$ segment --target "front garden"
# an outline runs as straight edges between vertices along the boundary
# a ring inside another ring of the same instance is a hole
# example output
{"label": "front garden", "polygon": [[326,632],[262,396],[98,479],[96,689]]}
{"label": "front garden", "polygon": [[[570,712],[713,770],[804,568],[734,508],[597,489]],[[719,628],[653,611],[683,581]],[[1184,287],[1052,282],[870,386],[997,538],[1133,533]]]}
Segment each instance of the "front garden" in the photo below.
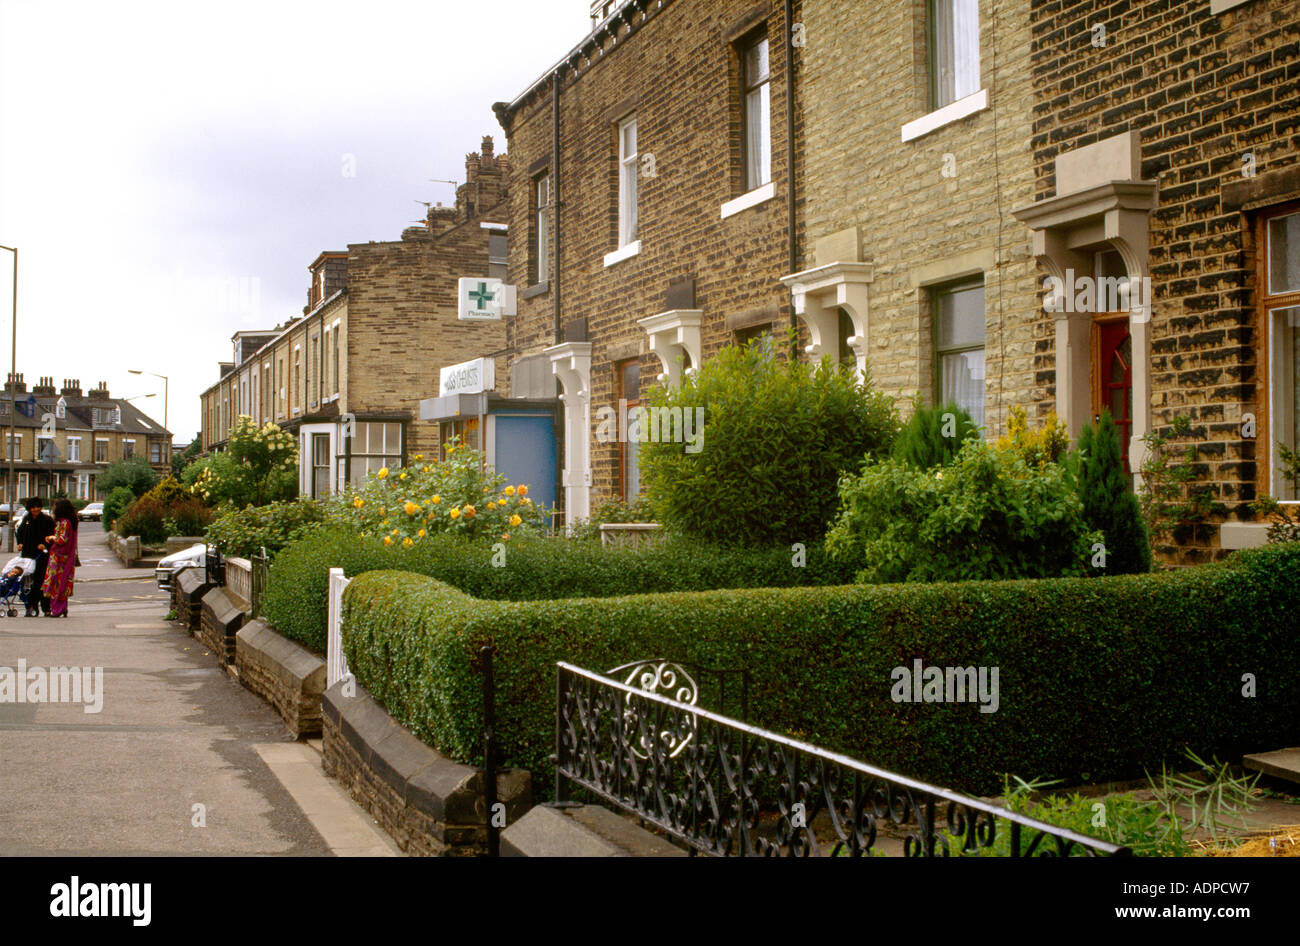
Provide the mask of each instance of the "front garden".
{"label": "front garden", "polygon": [[[440,463],[416,456],[406,468],[381,470],[360,490],[326,502],[216,503],[207,535],[229,554],[273,553],[264,612],[279,632],[320,653],[325,647],[328,569],[341,566],[354,579],[344,597],[344,651],[356,680],[406,728],[454,760],[480,763],[482,722],[477,656],[483,645],[495,647],[499,735],[507,764],[530,768],[547,785],[554,742],[555,662],[600,670],[652,656],[750,673],[749,718],[758,725],[906,774],[974,793],[998,793],[1009,775],[1082,783],[1137,777],[1183,759],[1186,749],[1223,758],[1300,739],[1300,648],[1296,648],[1300,544],[1283,542],[1192,569],[1153,567],[1152,538],[1168,536],[1193,485],[1169,475],[1170,455],[1161,453],[1160,494],[1132,495],[1122,470],[1117,432],[1106,414],[1073,445],[1051,416],[1038,425],[1014,411],[1006,437],[991,445],[959,407],[916,408],[901,426],[890,403],[845,371],[778,361],[753,348],[725,352],[674,388],[651,393],[652,407],[704,407],[708,439],[699,454],[670,443],[641,444],[647,509],[667,528],[664,541],[637,548],[602,548],[587,522],[568,537],[547,535],[548,514],[531,503],[527,488],[483,470],[481,454],[458,446]],[[972,692],[953,694],[953,669],[971,671]],[[186,476],[199,492],[232,473]],[[595,518],[626,522],[631,511],[607,506]]]}

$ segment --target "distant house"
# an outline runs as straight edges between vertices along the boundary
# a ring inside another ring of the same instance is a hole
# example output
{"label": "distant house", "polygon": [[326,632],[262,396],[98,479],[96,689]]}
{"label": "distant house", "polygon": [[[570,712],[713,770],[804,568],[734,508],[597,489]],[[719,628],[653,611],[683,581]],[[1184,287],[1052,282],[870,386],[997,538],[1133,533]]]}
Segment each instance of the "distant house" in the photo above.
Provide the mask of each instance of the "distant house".
{"label": "distant house", "polygon": [[419,420],[419,403],[438,390],[440,369],[465,360],[467,352],[492,354],[504,348],[505,332],[501,322],[458,321],[458,278],[504,276],[506,227],[491,222],[503,218],[507,156],[495,155],[491,137],[483,139],[480,152],[466,155],[466,182],[458,187],[455,207],[430,206],[424,224],[407,228],[399,241],[353,244],[344,251],[323,251],[309,266],[310,284],[304,313],[270,331],[235,333],[233,361],[220,363],[220,380],[202,393],[201,447],[204,453],[225,450],[234,420],[245,414],[261,425],[272,422],[298,436],[300,452],[300,493],[308,497],[327,496],[363,482],[368,472],[403,463],[414,454],[436,455],[443,436],[477,433]]}
{"label": "distant house", "polygon": [[[9,446],[0,475],[0,501],[8,503],[9,459],[13,459],[16,501],[36,496],[48,499],[61,494],[76,499],[104,498],[97,486],[97,477],[111,462],[136,456],[144,457],[161,476],[170,471],[172,433],[124,399],[112,398],[105,382],[83,394],[79,380],[65,380],[61,389],[55,387],[52,377],[44,377],[28,391],[22,373],[8,378],[0,402],[0,426]],[[15,432],[8,440],[11,420]]]}

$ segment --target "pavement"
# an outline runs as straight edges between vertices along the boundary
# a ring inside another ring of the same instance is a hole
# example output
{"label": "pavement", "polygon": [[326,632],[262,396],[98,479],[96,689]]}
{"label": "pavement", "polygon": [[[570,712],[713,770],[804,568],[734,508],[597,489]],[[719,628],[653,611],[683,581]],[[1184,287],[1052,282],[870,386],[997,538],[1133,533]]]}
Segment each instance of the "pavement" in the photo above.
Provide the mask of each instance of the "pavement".
{"label": "pavement", "polygon": [[[401,856],[390,838],[320,768],[319,746],[294,741],[276,712],[223,669],[207,648],[164,619],[170,602],[153,584],[152,569],[124,569],[110,553],[99,524],[83,522],[75,590],[67,619],[0,617],[0,855],[156,855]],[[54,667],[79,669],[80,693],[64,675],[60,702],[54,701],[56,682],[44,694],[32,691],[32,681]],[[21,664],[27,668],[28,687],[22,703],[6,680]]]}

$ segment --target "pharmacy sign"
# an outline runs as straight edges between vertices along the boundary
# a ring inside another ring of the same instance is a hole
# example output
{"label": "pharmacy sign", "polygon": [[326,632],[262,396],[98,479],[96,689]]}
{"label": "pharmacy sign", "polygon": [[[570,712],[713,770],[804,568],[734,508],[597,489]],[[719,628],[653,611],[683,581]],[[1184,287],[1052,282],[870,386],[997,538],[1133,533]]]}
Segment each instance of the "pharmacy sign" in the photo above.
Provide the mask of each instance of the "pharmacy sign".
{"label": "pharmacy sign", "polygon": [[458,319],[462,321],[499,321],[504,315],[514,315],[514,287],[507,285],[500,279],[470,277],[458,279],[459,296]]}

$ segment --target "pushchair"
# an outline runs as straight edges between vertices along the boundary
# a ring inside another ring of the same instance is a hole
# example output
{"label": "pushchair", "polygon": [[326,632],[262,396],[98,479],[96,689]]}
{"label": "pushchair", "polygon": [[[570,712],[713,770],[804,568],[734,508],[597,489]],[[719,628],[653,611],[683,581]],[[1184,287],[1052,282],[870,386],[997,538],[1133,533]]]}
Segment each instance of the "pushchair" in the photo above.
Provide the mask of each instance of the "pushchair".
{"label": "pushchair", "polygon": [[18,615],[16,599],[26,606],[32,578],[36,565],[35,559],[16,556],[5,565],[0,577],[0,616],[16,617]]}

